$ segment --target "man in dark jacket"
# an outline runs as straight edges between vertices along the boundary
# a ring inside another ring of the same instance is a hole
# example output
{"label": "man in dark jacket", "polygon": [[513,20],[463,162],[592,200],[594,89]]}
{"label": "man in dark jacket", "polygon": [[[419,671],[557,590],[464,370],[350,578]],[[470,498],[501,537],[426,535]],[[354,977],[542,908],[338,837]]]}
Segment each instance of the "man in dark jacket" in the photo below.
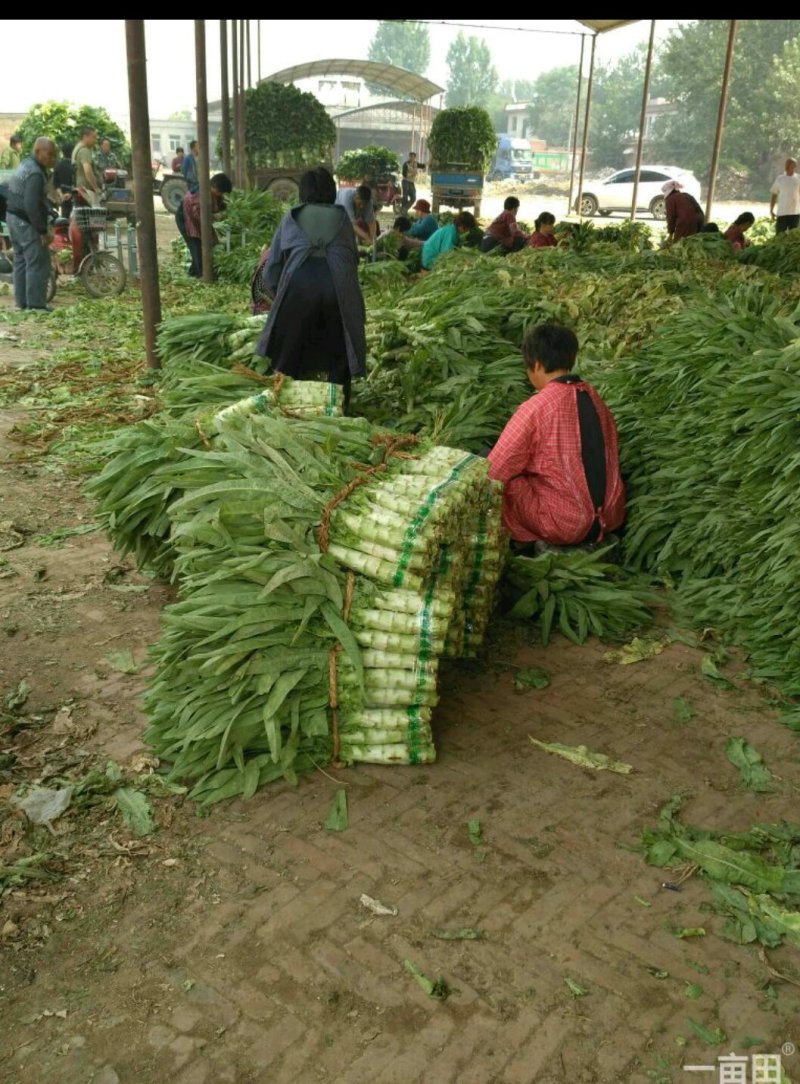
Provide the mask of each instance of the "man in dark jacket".
{"label": "man in dark jacket", "polygon": [[48,244],[47,170],[54,166],[57,153],[54,141],[41,136],[35,141],[32,155],[23,160],[9,181],[7,205],[7,221],[14,252],[14,289],[17,308],[24,310],[52,311],[47,305],[47,294],[50,271]]}

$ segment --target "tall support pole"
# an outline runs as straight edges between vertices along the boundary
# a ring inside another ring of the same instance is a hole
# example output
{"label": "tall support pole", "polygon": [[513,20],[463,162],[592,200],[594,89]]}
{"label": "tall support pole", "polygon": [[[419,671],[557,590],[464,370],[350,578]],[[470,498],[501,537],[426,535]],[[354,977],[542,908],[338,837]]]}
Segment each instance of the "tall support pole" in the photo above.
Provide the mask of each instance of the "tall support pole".
{"label": "tall support pole", "polygon": [[231,134],[229,89],[227,20],[219,19],[220,31],[221,88],[221,102],[222,120],[221,133],[223,170],[227,176],[231,178]]}
{"label": "tall support pole", "polygon": [[730,77],[738,20],[730,20],[728,40],[721,92],[716,131],[709,180],[706,209],[706,220],[710,219],[712,215],[712,207],[716,183],[716,179],[727,104]]}
{"label": "tall support pole", "polygon": [[148,366],[153,369],[161,368],[156,349],[156,330],[161,320],[161,307],[158,271],[156,231],[151,158],[146,64],[145,25],[143,20],[125,20],[133,177],[135,193],[136,226],[145,345]]}
{"label": "tall support pole", "polygon": [[199,182],[202,262],[202,280],[210,284],[214,282],[213,265],[213,236],[210,177],[210,159],[206,68],[206,49],[205,20],[194,20],[195,39],[197,136],[199,147],[198,176]]}
{"label": "tall support pole", "polygon": [[245,117],[245,77],[246,73],[245,56],[245,20],[239,20],[239,96],[240,100],[239,109],[238,158],[238,169],[240,180],[240,187],[244,189],[249,188],[247,173],[245,147],[246,132]]}
{"label": "tall support pole", "polygon": [[584,126],[577,200],[579,217],[581,217],[580,205],[582,197],[588,137],[593,79],[597,34],[595,34],[592,41],[586,99]]}
{"label": "tall support pole", "polygon": [[412,105],[411,126],[410,149],[415,151],[415,141],[416,119],[416,103]]}
{"label": "tall support pole", "polygon": [[580,114],[580,108],[584,62],[585,41],[586,35],[581,35],[581,48],[577,91],[574,122],[571,141],[571,156],[570,179],[567,214],[571,214],[573,207],[573,201],[574,179],[578,134]]}
{"label": "tall support pole", "polygon": [[638,196],[639,178],[641,166],[646,119],[647,107],[649,96],[654,38],[656,21],[651,19],[651,24],[644,80],[642,101],[635,167],[631,209],[630,216],[631,221],[635,221]]}
{"label": "tall support pole", "polygon": [[257,74],[258,82],[262,81],[261,80],[261,21],[259,18],[257,21]]}
{"label": "tall support pole", "polygon": [[234,19],[231,23],[231,77],[233,108],[233,160],[232,164],[234,184],[238,188],[242,187],[242,182],[239,173],[239,136],[240,128],[239,121],[240,99],[238,89],[238,21]]}
{"label": "tall support pole", "polygon": [[246,36],[246,87],[249,89],[252,85],[251,59],[252,55],[251,50],[251,19],[245,20]]}

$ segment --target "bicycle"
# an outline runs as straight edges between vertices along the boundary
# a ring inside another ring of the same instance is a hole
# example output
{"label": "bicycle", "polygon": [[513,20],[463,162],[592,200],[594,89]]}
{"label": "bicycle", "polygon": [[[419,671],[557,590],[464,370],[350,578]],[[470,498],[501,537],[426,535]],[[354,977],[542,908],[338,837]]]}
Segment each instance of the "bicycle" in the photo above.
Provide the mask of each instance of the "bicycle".
{"label": "bicycle", "polygon": [[[69,246],[56,242],[55,236],[49,247],[50,251],[51,270],[47,298],[49,303],[55,295],[59,276],[71,273],[79,277],[89,295],[95,298],[118,296],[125,288],[127,277],[124,266],[115,256],[100,247],[99,238],[105,235],[107,216],[106,208],[74,207],[71,218],[65,227],[63,219],[56,220],[55,228],[60,240],[64,239],[64,230],[68,231]],[[67,247],[71,247],[72,253],[71,261],[63,258]],[[70,273],[65,269],[70,265]]]}

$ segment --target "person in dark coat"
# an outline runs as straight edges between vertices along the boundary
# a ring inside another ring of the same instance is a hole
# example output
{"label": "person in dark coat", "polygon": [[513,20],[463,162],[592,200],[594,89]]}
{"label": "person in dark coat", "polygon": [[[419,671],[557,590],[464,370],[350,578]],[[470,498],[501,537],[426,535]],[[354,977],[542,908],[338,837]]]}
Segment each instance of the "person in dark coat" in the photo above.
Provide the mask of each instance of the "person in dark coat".
{"label": "person in dark coat", "polygon": [[665,183],[662,189],[665,195],[666,222],[669,241],[674,242],[688,236],[698,233],[704,224],[704,213],[695,199],[690,195],[682,191],[682,184],[678,181],[672,180]]}
{"label": "person in dark coat", "polygon": [[268,321],[255,353],[270,360],[272,371],[307,380],[324,376],[329,382],[343,385],[349,391],[351,379],[366,374],[365,307],[358,279],[358,252],[352,225],[346,209],[335,203],[337,192],[332,174],[321,166],[304,174],[300,182],[300,204],[286,213],[271,242],[269,256],[261,274],[262,288],[275,298]]}

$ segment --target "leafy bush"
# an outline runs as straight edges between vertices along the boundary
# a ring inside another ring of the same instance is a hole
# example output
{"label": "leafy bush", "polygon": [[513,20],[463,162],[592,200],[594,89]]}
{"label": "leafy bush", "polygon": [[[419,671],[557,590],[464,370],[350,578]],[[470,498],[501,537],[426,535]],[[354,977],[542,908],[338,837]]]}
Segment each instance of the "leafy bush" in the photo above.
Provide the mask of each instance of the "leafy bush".
{"label": "leafy bush", "polygon": [[441,111],[434,120],[428,142],[431,160],[440,166],[451,164],[462,164],[471,169],[485,170],[494,156],[497,145],[497,137],[489,113],[481,107],[456,107]]}

